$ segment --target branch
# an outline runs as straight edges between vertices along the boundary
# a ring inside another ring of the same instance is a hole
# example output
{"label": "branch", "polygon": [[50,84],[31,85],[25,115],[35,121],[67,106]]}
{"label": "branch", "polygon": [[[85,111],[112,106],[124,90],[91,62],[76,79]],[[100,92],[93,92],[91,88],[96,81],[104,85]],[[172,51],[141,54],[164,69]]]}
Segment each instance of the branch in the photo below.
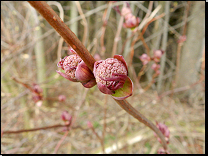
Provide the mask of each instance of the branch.
{"label": "branch", "polygon": [[[64,39],[68,44],[72,46],[72,47],[82,59],[91,70],[93,70],[93,68],[95,60],[84,46],[76,36],[59,17],[50,7],[46,2],[41,1],[29,1],[30,4],[46,19],[49,23]],[[150,128],[159,136],[162,141],[163,146],[166,151],[167,148],[167,144],[165,140],[164,136],[162,133],[154,124],[141,114],[134,108],[125,100],[116,100],[114,99],[120,106],[121,107],[128,113],[144,124]]]}
{"label": "branch", "polygon": [[73,48],[86,64],[92,72],[95,59],[90,54],[86,48],[76,36],[68,27],[60,18],[55,12],[46,2],[42,1],[29,1],[30,4],[41,14],[56,31],[63,37],[66,42],[67,43]]}
{"label": "branch", "polygon": [[[25,129],[13,131],[4,131],[0,132],[3,134],[1,135],[5,134],[9,134],[13,133],[14,134],[26,132],[30,132],[34,131],[43,130],[54,128],[67,127],[71,125],[71,123],[63,125],[59,124],[45,127],[41,127],[32,129]],[[79,126],[77,127],[70,127],[73,129],[79,128],[83,129],[83,128]]]}

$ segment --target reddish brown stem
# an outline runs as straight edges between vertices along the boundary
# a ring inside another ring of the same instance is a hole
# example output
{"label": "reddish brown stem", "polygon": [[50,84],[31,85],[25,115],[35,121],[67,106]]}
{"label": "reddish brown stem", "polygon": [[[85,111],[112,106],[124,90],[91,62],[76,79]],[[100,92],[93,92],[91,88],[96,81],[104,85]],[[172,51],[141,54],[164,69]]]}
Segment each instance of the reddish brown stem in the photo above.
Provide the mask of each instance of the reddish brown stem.
{"label": "reddish brown stem", "polygon": [[[76,36],[67,26],[52,9],[46,2],[41,1],[29,1],[30,4],[46,19],[49,23],[64,39],[68,44],[72,46],[72,47],[83,60],[90,69],[93,70],[93,68],[95,60],[84,46]],[[125,100],[116,100],[114,99],[124,110],[131,115],[141,122],[143,123],[150,128],[159,136],[162,141],[164,149],[166,150],[167,148],[167,144],[165,140],[164,136],[155,125],[141,114],[134,108]]]}
{"label": "reddish brown stem", "polygon": [[64,135],[61,140],[60,140],[56,146],[53,154],[56,154],[60,146],[64,140],[67,136],[69,132],[70,131],[66,131]]}
{"label": "reddish brown stem", "polygon": [[[43,130],[55,128],[66,127],[71,125],[71,123],[70,123],[66,125],[61,125],[61,124],[44,127],[42,127],[31,129],[27,129],[12,131],[2,131],[3,134],[13,134],[11,133],[15,134],[14,133],[16,134],[17,133],[30,132],[34,131]],[[71,127],[74,129],[75,128],[79,128],[77,127]]]}
{"label": "reddish brown stem", "polygon": [[140,32],[139,31],[140,36],[139,34],[141,41],[142,41],[145,48],[146,48],[146,52],[149,57],[150,55],[150,50],[144,39],[143,34]]}
{"label": "reddish brown stem", "polygon": [[163,17],[164,15],[165,17],[165,13],[162,13],[162,14],[154,18],[147,23],[144,27],[142,31],[142,36],[144,34],[146,30],[149,25],[149,24],[158,19]]}
{"label": "reddish brown stem", "polygon": [[44,1],[28,1],[48,22],[64,39],[77,53],[82,59],[92,72],[95,60],[90,54],[86,48],[76,36],[68,27],[60,18],[50,6]]}
{"label": "reddish brown stem", "polygon": [[22,84],[23,86],[27,88],[32,92],[34,92],[34,91],[31,86],[28,85],[22,82],[21,82],[14,77],[11,78],[11,79],[18,83]]}
{"label": "reddish brown stem", "polygon": [[118,100],[115,99],[115,100],[119,105],[119,106],[125,110],[131,115],[147,126],[153,130],[161,139],[162,137],[162,141],[164,149],[167,150],[167,144],[164,138],[164,136],[158,128],[144,116],[140,113],[125,100],[122,101]]}

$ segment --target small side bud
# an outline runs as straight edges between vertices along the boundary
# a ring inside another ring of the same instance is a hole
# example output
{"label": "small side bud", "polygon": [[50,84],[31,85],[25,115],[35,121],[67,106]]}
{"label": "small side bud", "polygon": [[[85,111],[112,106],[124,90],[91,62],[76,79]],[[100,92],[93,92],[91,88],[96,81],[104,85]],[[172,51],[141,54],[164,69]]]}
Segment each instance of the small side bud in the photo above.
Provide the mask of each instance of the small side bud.
{"label": "small side bud", "polygon": [[143,54],[139,57],[142,62],[143,65],[146,65],[151,59],[147,54]]}
{"label": "small side bud", "polygon": [[153,60],[156,62],[159,62],[161,58],[164,53],[164,51],[162,50],[156,50],[153,52],[154,56]]}
{"label": "small side bud", "polygon": [[64,102],[66,100],[66,96],[64,95],[60,95],[59,94],[58,99],[60,102]]}
{"label": "small side bud", "polygon": [[92,128],[93,126],[93,124],[89,121],[87,121],[87,124],[88,128]]}
{"label": "small side bud", "polygon": [[155,63],[154,64],[153,63],[151,67],[154,71],[158,71],[160,69],[160,65]]}
{"label": "small side bud", "polygon": [[[167,143],[168,145],[169,143],[170,132],[168,128],[165,124],[156,122],[156,126],[162,133],[165,137],[165,139]],[[157,138],[160,143],[162,143],[160,139],[155,132],[154,134]]]}
{"label": "small side bud", "polygon": [[61,119],[66,122],[66,121],[70,122],[72,118],[72,116],[67,112],[69,111],[63,111],[61,115]]}
{"label": "small side bud", "polygon": [[177,42],[180,43],[182,43],[186,41],[186,35],[182,35],[184,36],[180,36]]}

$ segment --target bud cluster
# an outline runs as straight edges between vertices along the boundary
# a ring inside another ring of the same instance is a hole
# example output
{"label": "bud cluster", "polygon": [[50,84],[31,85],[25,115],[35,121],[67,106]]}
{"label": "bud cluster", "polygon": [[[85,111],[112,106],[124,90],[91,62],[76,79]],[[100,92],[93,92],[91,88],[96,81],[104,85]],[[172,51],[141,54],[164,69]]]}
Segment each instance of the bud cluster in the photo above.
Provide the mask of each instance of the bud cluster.
{"label": "bud cluster", "polygon": [[[59,74],[65,78],[71,81],[76,82],[81,82],[84,87],[89,88],[93,87],[97,82],[98,89],[103,93],[112,95],[115,99],[120,100],[122,100],[132,95],[133,88],[133,84],[131,80],[128,76],[128,72],[127,65],[122,55],[116,55],[112,58],[109,58],[105,60],[100,60],[100,56],[98,55],[95,56],[96,61],[94,64],[93,74],[91,71],[80,57],[76,54],[72,54],[72,55],[66,57],[58,62],[57,66],[64,70],[65,74],[59,71],[55,71]],[[60,102],[62,100],[61,96],[60,98]],[[74,52],[71,48],[70,51]]]}
{"label": "bud cluster", "polygon": [[123,27],[126,28],[134,28],[138,26],[140,22],[140,18],[139,17],[135,17],[132,13],[131,9],[128,7],[123,7],[121,13],[122,16],[124,16],[125,22],[124,24],[123,22]]}
{"label": "bud cluster", "polygon": [[160,73],[159,68],[160,70],[160,64],[159,66],[158,61],[159,63],[162,56],[164,53],[164,51],[162,50],[154,50],[153,52],[153,56],[152,58],[146,54],[143,54],[139,57],[142,62],[143,66],[144,65],[148,64],[152,59],[154,61],[154,65],[153,63],[151,67],[152,68],[158,76]]}

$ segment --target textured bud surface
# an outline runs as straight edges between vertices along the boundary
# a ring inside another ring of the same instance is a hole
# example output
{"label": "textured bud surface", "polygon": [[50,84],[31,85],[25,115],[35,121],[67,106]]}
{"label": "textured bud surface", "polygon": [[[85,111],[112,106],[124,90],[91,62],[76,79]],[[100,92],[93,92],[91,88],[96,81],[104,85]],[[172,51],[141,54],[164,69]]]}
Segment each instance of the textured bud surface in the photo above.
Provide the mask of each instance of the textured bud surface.
{"label": "textured bud surface", "polygon": [[133,84],[131,80],[128,76],[128,70],[127,65],[122,55],[114,55],[114,57],[113,58],[109,58],[105,60],[96,61],[94,64],[94,68],[93,71],[97,84],[98,87],[101,92],[105,94],[109,94],[113,96],[112,97],[118,100],[123,100],[128,97],[132,95],[133,88]]}
{"label": "textured bud surface", "polygon": [[[109,58],[100,62],[97,66],[96,72],[96,76],[95,76],[97,84],[99,82],[107,86],[111,84],[110,83],[113,81],[106,81],[103,79],[116,77],[116,74],[120,74],[127,75],[127,70],[123,63],[120,61],[114,58]],[[112,74],[114,73],[115,75]]]}
{"label": "textured bud surface", "polygon": [[84,62],[77,54],[72,54],[74,55],[67,56],[63,59],[62,59],[58,62],[57,66],[61,68],[66,72],[64,73],[63,73],[60,71],[55,71],[59,74],[68,80],[72,81],[73,82],[81,82],[84,87],[89,88],[90,88],[97,84],[96,83],[94,76],[92,72],[87,66]]}
{"label": "textured bud surface", "polygon": [[75,54],[76,55],[71,55],[66,57],[63,63],[63,67],[65,71],[65,73],[71,77],[72,79],[76,79],[75,76],[76,66],[77,68],[78,62],[79,64],[82,60],[79,56]]}

